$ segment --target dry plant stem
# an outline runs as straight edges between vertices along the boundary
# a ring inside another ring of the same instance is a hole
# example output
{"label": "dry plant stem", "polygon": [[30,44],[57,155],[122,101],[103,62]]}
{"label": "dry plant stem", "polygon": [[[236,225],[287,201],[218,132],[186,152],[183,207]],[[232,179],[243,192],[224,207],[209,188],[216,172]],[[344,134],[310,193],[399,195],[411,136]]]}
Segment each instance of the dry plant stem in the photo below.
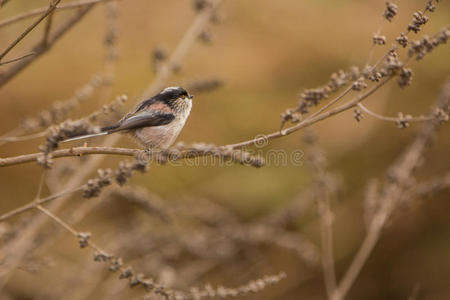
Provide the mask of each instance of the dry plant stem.
{"label": "dry plant stem", "polygon": [[44,31],[44,35],[42,41],[43,44],[46,45],[48,44],[48,40],[52,24],[54,12],[53,10],[49,15],[47,19],[46,25]]}
{"label": "dry plant stem", "polygon": [[[40,8],[34,9],[24,13],[8,18],[4,20],[0,21],[0,28],[16,22],[25,19],[30,18],[43,13],[47,10],[47,7],[42,7]],[[83,1],[77,1],[65,4],[59,5],[56,9],[56,11],[70,9],[78,8],[92,4],[95,4],[100,2],[119,1],[117,0],[85,0]]]}
{"label": "dry plant stem", "polygon": [[13,136],[7,137],[9,136],[4,137],[0,137],[0,144],[1,146],[2,142],[13,142],[24,141],[33,139],[45,136],[47,133],[47,131],[46,130],[34,134],[23,136]]}
{"label": "dry plant stem", "polygon": [[31,56],[33,56],[35,53],[32,52],[32,53],[27,54],[10,60],[3,62],[0,63],[0,67],[2,65],[4,65],[15,62],[28,57]]}
{"label": "dry plant stem", "polygon": [[61,0],[52,0],[52,1],[45,13],[36,21],[31,25],[14,41],[10,44],[4,52],[0,54],[0,62],[6,54],[7,54],[29,33],[41,22],[50,15],[51,15],[53,11],[54,11]]}
{"label": "dry plant stem", "polygon": [[[372,111],[366,107],[361,103],[358,103],[358,107],[363,111],[369,115],[380,120],[385,121],[394,122],[398,122],[399,119],[397,118],[384,116],[376,113]],[[408,119],[408,122],[418,122],[429,121],[433,119],[435,117],[429,116],[417,116],[419,117],[414,117],[410,119]]]}
{"label": "dry plant stem", "polygon": [[322,107],[317,111],[312,114],[306,118],[305,118],[304,122],[305,122],[315,117],[330,107],[336,103],[341,99],[347,95],[352,89],[352,87],[351,85],[345,89],[342,93]]}
{"label": "dry plant stem", "polygon": [[[173,55],[168,63],[158,75],[154,82],[150,85],[143,97],[147,97],[149,93],[151,94],[157,92],[172,73],[174,64],[178,65],[189,49],[191,45],[197,41],[197,37],[208,23],[216,7],[221,1],[214,1],[212,6],[209,6],[198,14],[196,18],[177,47]],[[11,271],[21,259],[31,245],[33,238],[45,223],[46,219],[38,216],[29,223],[20,236],[8,244],[8,248],[2,247],[4,263],[0,269],[0,276]],[[89,158],[79,170],[65,185],[62,190],[71,190],[83,184],[87,176],[95,170],[103,160],[104,156],[97,156]],[[64,195],[58,202],[54,202],[49,208],[53,211],[58,211],[70,197]],[[113,147],[120,139],[121,135],[113,135],[105,139],[104,145],[108,147]],[[92,6],[92,4],[88,6],[81,8],[78,14],[84,15]],[[65,26],[70,28],[73,25],[68,22]],[[20,251],[14,250],[14,251],[6,249],[20,249]],[[0,85],[5,84],[2,79]],[[137,99],[137,103],[142,99]],[[79,16],[79,19],[83,16]]]}
{"label": "dry plant stem", "polygon": [[336,288],[336,279],[334,263],[333,244],[333,215],[330,208],[329,198],[328,191],[324,188],[322,197],[318,199],[318,203],[317,207],[319,215],[320,223],[321,238],[322,252],[322,265],[324,276],[325,283],[328,296],[330,298]]}
{"label": "dry plant stem", "polygon": [[[285,129],[281,132],[279,131],[268,134],[263,137],[267,140],[270,140],[288,135],[303,128],[307,127],[320,121],[328,118],[342,112],[347,110],[355,106],[362,101],[371,95],[390,80],[393,76],[389,76],[370,88],[365,92],[357,96],[348,102],[334,109],[316,116],[312,118],[304,120],[298,124]],[[238,143],[226,145],[225,147],[238,148],[255,144],[258,140],[258,138],[249,140]],[[335,99],[330,102],[336,102]]]}
{"label": "dry plant stem", "polygon": [[329,299],[336,288],[336,279],[333,246],[333,219],[334,217],[330,205],[330,180],[326,168],[326,158],[323,151],[317,143],[314,133],[311,130],[307,130],[306,135],[306,144],[308,145],[309,161],[310,169],[314,182],[314,197],[316,200],[318,216],[319,216],[321,240],[321,259],[326,291]]}
{"label": "dry plant stem", "polygon": [[[335,292],[330,299],[334,300],[339,300],[344,299],[360,272],[379,239],[381,232],[396,206],[402,195],[408,182],[411,178],[412,173],[419,163],[427,146],[438,126],[436,119],[425,123],[415,139],[401,156],[394,164],[383,188],[377,201],[381,205],[375,213],[369,225],[367,234],[363,241],[361,246],[343,277]],[[438,101],[442,105],[450,103],[450,81],[447,81]]]}
{"label": "dry plant stem", "polygon": [[0,222],[2,222],[14,216],[22,213],[29,210],[33,209],[37,205],[45,204],[46,203],[59,198],[66,195],[74,193],[83,189],[82,185],[81,187],[67,191],[64,191],[50,196],[45,198],[39,199],[9,212],[0,216]]}
{"label": "dry plant stem", "polygon": [[64,23],[59,26],[55,31],[55,32],[48,37],[48,42],[45,46],[40,40],[33,48],[34,56],[25,58],[21,60],[16,64],[9,68],[4,73],[0,74],[0,87],[5,84],[21,71],[33,62],[39,57],[48,51],[51,47],[57,41],[71,28],[80,21],[93,6],[95,4],[91,4],[91,5],[83,7],[73,16]]}
{"label": "dry plant stem", "polygon": [[[379,88],[389,81],[393,77],[388,77],[382,81],[381,81],[364,93],[359,95],[349,102],[330,111],[321,114],[313,118],[307,119],[296,125],[283,130],[283,132],[278,131],[264,136],[268,140],[279,138],[292,133],[306,127],[344,111],[349,109],[355,106],[373,93]],[[109,154],[130,156],[134,156],[143,151],[138,149],[116,148],[105,146],[107,147],[79,147],[59,150],[52,152],[52,158],[97,154]],[[0,167],[10,166],[20,164],[36,161],[43,153],[33,153],[35,154],[30,154],[7,158],[0,159]],[[258,139],[257,138],[240,143],[227,145],[223,147],[237,148],[247,146],[256,143]],[[109,144],[108,141],[113,141],[113,145],[121,137],[118,135],[114,135],[106,140],[105,144]]]}

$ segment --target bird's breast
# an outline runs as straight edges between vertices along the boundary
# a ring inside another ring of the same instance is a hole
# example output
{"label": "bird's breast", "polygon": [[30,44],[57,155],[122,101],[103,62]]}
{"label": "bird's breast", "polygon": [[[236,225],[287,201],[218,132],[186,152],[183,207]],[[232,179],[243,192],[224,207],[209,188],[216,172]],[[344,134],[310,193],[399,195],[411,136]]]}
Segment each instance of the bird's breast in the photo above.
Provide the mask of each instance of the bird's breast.
{"label": "bird's breast", "polygon": [[171,146],[176,139],[184,126],[187,119],[190,113],[191,107],[191,102],[188,107],[181,112],[178,113],[173,121],[168,124],[160,126],[146,127],[138,129],[134,131],[134,137],[142,144],[146,147],[149,148],[165,149]]}

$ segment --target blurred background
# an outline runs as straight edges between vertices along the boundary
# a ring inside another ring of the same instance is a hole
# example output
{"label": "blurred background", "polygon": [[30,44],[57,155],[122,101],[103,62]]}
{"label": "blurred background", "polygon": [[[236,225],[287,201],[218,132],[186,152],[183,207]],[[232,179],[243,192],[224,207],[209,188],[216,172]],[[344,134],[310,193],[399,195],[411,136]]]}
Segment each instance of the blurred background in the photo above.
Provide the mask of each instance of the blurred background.
{"label": "blurred background", "polygon": [[[212,43],[196,43],[189,52],[179,72],[166,85],[183,85],[205,79],[219,79],[224,84],[218,89],[196,95],[191,115],[178,140],[188,143],[202,142],[220,145],[238,142],[280,129],[280,113],[297,105],[301,90],[326,84],[332,73],[356,65],[362,67],[366,62],[373,35],[382,22],[385,1],[330,1],[261,0],[257,1],[225,1],[219,11],[223,21],[206,27],[212,35]],[[152,238],[170,230],[122,202],[112,201],[89,213],[75,228],[91,232],[96,243],[117,252],[137,269],[175,287],[206,284],[236,286],[263,275],[285,271],[288,277],[278,284],[250,297],[254,299],[325,299],[326,295],[320,268],[311,267],[291,250],[269,244],[242,247],[232,259],[222,261],[199,275],[194,282],[171,281],[165,277],[190,269],[187,264],[204,261],[182,252],[164,260],[163,266],[150,263],[153,254],[172,250],[169,246],[151,249]],[[128,186],[143,188],[157,196],[165,206],[188,204],[186,210],[218,205],[245,223],[251,223],[305,197],[305,207],[288,228],[321,247],[315,204],[304,196],[312,183],[305,155],[301,164],[287,165],[270,164],[260,169],[239,165],[227,166],[152,166],[148,173],[134,176]],[[448,216],[450,195],[448,191],[402,206],[396,213],[349,294],[347,299],[406,299],[417,290],[418,299],[450,299],[450,225]],[[384,174],[414,135],[420,124],[401,130],[393,124],[366,117],[358,124],[349,111],[312,126],[328,161],[328,170],[336,176],[339,187],[333,199],[336,268],[338,278],[343,274],[365,235],[362,204],[366,183],[373,178],[383,179]],[[46,54],[0,89],[0,136],[17,127],[24,118],[35,115],[57,101],[69,98],[96,73],[102,71],[105,61],[105,7],[100,3]],[[118,2],[117,58],[114,84],[97,91],[70,116],[74,119],[85,116],[121,94],[129,96],[124,112],[133,108],[136,100],[155,77],[152,64],[152,52],[159,47],[171,53],[196,15],[191,1],[165,1],[123,0]],[[111,286],[125,286],[102,266],[92,262],[91,250],[79,250],[75,237],[64,234],[54,238],[43,251],[36,249],[9,278],[3,289],[4,299],[56,299],[70,291],[70,299],[127,299],[140,294],[125,287],[111,291]],[[428,113],[450,71],[450,52],[448,46],[441,46],[419,63],[410,63],[415,73],[412,86],[402,90],[393,81],[365,101],[368,107],[381,114],[395,117],[399,111],[416,116]],[[35,197],[42,169],[35,164],[0,168],[0,214],[27,203]],[[450,165],[450,129],[444,124],[417,174],[418,181],[448,172]],[[399,13],[392,22],[384,24],[382,34],[387,36],[389,45],[398,34],[405,30],[413,12],[424,7],[426,1],[399,2]],[[450,3],[441,1],[422,32],[431,36],[449,23]],[[0,158],[36,152],[45,139],[0,145]],[[306,151],[301,132],[272,141],[265,150]],[[49,2],[14,0],[0,9],[0,20],[45,5]],[[34,20],[28,19],[0,29],[0,42],[3,49]],[[42,24],[9,53],[9,59],[27,53],[30,47],[42,37]],[[53,24],[63,23],[74,11],[60,11],[55,14]],[[102,166],[114,168],[124,158],[110,156]],[[376,48],[373,61],[383,55],[388,46]],[[123,138],[119,146],[136,147],[133,141]],[[99,121],[102,125],[115,121],[118,116],[110,116]],[[196,244],[194,228],[191,235],[177,233]],[[55,161],[69,166],[76,158]],[[72,201],[100,201],[96,199],[86,200],[75,194]],[[63,212],[69,216],[76,207],[69,207]],[[115,241],[127,238],[127,243],[119,246]],[[10,230],[3,224],[3,232]]]}

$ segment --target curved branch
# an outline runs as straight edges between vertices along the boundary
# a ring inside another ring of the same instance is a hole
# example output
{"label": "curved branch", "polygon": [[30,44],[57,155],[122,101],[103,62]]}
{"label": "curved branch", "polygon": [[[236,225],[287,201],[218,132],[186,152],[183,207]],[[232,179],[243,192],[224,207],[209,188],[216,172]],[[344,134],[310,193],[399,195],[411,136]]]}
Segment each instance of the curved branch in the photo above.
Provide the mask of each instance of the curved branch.
{"label": "curved branch", "polygon": [[[398,123],[401,119],[399,118],[384,116],[376,113],[372,111],[366,107],[361,103],[358,103],[358,107],[363,111],[369,115],[375,118],[384,121],[393,122]],[[425,116],[421,116],[408,118],[407,122],[418,122],[429,121],[435,118],[432,116]]]}
{"label": "curved branch", "polygon": [[[373,93],[379,88],[389,81],[393,77],[387,77],[386,79],[378,83],[364,93],[357,96],[353,100],[334,109],[316,116],[310,119],[306,119],[300,123],[287,129],[269,134],[264,137],[266,140],[270,140],[285,136],[306,127],[344,111],[349,109],[355,106]],[[109,154],[116,155],[135,156],[145,152],[144,150],[124,148],[104,147],[74,147],[76,148],[64,149],[55,151],[51,153],[52,158],[98,154]],[[38,158],[44,155],[41,153],[34,153],[13,157],[0,159],[0,167],[9,166],[37,161]],[[233,149],[239,148],[257,143],[259,141],[260,137],[235,144],[230,144],[218,148]],[[198,150],[195,155],[200,156]],[[191,152],[189,157],[193,157]]]}

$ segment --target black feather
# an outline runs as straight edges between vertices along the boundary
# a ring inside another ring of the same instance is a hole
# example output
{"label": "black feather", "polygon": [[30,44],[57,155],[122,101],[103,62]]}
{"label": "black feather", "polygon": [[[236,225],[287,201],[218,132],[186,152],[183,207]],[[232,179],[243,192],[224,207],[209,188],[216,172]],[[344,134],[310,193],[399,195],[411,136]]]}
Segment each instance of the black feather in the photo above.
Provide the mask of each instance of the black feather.
{"label": "black feather", "polygon": [[137,112],[144,109],[150,105],[155,103],[158,102],[162,102],[168,104],[172,109],[174,101],[183,96],[189,96],[187,91],[184,89],[180,87],[174,87],[172,88],[168,88],[162,91],[158,94],[151,98],[142,102],[136,109],[135,112]]}
{"label": "black feather", "polygon": [[171,113],[153,110],[145,110],[131,115],[123,119],[116,125],[108,127],[108,132],[110,133],[125,130],[129,130],[136,129],[144,127],[159,126],[168,124],[175,119],[175,115]]}

